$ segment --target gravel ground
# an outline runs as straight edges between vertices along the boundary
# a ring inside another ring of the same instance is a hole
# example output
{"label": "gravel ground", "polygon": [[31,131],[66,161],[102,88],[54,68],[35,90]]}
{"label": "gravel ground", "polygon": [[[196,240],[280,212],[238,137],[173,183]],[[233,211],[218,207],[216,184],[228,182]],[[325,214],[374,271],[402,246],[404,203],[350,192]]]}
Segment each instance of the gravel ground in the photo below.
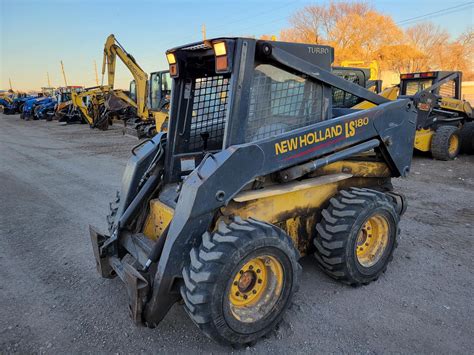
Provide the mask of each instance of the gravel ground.
{"label": "gravel ground", "polygon": [[[0,352],[94,353],[101,352],[217,352],[238,351],[217,345],[200,333],[179,305],[175,305],[162,323],[154,330],[134,326],[128,315],[126,292],[119,279],[103,280],[96,273],[88,232],[88,224],[106,229],[105,218],[109,201],[119,187],[123,170],[135,139],[123,136],[119,126],[103,133],[83,125],[62,126],[54,122],[21,121],[17,116],[0,116]],[[239,351],[265,353],[347,352],[352,353],[472,353],[474,349],[473,255],[474,197],[474,156],[462,156],[454,161],[442,162],[416,156],[409,179],[395,180],[396,187],[407,195],[410,204],[401,224],[402,232],[394,258],[386,273],[376,282],[361,288],[346,287],[325,276],[310,257],[304,258],[301,288],[279,328],[254,346]]]}

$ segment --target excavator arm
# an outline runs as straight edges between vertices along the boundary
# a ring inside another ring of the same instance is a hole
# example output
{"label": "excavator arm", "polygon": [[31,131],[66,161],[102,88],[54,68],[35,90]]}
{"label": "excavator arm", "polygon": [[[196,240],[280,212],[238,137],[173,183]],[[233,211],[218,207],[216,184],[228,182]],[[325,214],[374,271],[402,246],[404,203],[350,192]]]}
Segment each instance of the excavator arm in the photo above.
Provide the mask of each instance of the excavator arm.
{"label": "excavator arm", "polygon": [[[105,75],[106,67],[107,67],[108,84],[112,89],[114,86],[116,63],[117,55],[132,74],[136,83],[136,101],[137,115],[143,120],[149,119],[149,112],[146,104],[148,75],[138,64],[131,54],[127,53],[125,49],[120,44],[116,39],[112,33],[107,38],[104,48],[103,64],[102,69],[102,75]],[[121,98],[126,95],[118,95]]]}

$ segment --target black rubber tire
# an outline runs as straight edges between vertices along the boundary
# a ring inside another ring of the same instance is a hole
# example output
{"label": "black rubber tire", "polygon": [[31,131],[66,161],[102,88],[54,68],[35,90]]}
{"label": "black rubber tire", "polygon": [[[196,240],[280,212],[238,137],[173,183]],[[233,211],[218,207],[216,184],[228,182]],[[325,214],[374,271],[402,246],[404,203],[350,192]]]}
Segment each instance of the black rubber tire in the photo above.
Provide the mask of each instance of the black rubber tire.
{"label": "black rubber tire", "polygon": [[474,154],[474,122],[469,122],[464,124],[460,132],[461,146],[461,152],[465,154]]}
{"label": "black rubber tire", "polygon": [[108,226],[108,230],[110,234],[112,234],[115,221],[115,219],[120,201],[120,192],[118,191],[117,190],[115,199],[111,202],[109,204],[109,213],[106,218]]}
{"label": "black rubber tire", "polygon": [[[393,252],[397,245],[397,241],[399,217],[391,200],[385,193],[365,188],[351,188],[347,190],[341,190],[334,197],[330,199],[328,207],[322,211],[321,221],[316,226],[316,235],[313,241],[316,248],[315,257],[323,271],[333,278],[352,286],[366,285],[375,280],[386,270],[388,264],[392,259]],[[364,267],[358,261],[356,255],[356,244],[359,231],[368,218],[375,213],[381,214],[387,219],[389,227],[389,236],[386,249],[376,264],[370,267]]]}
{"label": "black rubber tire", "polygon": [[[293,295],[297,289],[301,271],[301,267],[298,262],[299,254],[288,235],[278,228],[272,225],[252,219],[246,220],[237,217],[227,225],[222,222],[216,232],[204,234],[199,248],[193,248],[190,253],[190,263],[183,268],[184,283],[181,289],[185,309],[195,324],[209,337],[222,344],[236,346],[240,346],[252,343],[272,330],[280,321],[286,309],[291,303]],[[280,262],[283,269],[284,278],[280,295],[270,313],[255,322],[248,323],[242,322],[233,315],[230,309],[229,302],[224,302],[228,295],[234,275],[247,260],[262,254],[270,255],[274,257]]]}
{"label": "black rubber tire", "polygon": [[455,159],[459,153],[461,145],[459,143],[459,147],[455,153],[449,153],[449,142],[452,135],[456,135],[461,143],[459,129],[453,126],[440,126],[434,133],[431,144],[431,152],[434,159],[446,161]]}

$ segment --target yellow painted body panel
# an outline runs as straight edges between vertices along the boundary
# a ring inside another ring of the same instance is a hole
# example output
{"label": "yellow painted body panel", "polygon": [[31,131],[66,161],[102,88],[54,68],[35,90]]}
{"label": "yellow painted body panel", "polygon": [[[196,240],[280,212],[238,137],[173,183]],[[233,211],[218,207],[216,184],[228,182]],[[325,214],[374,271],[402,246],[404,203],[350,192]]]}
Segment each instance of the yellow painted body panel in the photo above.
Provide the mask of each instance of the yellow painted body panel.
{"label": "yellow painted body panel", "polygon": [[153,199],[150,203],[150,211],[145,223],[144,234],[149,238],[153,240],[157,239],[161,236],[163,232],[172,220],[174,214],[174,210],[157,199]]}
{"label": "yellow painted body panel", "polygon": [[431,149],[431,143],[434,133],[435,132],[429,129],[421,129],[416,131],[414,145],[415,149],[420,150],[418,151],[429,152]]}
{"label": "yellow painted body panel", "polygon": [[[379,95],[386,98],[390,100],[396,100],[398,96],[399,90],[400,89],[396,86],[392,87],[390,87],[383,90]],[[376,105],[368,101],[364,101],[352,107],[352,109],[356,109],[363,110],[375,107]]]}
{"label": "yellow painted body panel", "polygon": [[337,181],[329,182],[327,175],[316,179],[320,179],[321,184],[316,183],[316,180],[302,189],[290,189],[290,191],[284,191],[284,185],[280,187],[281,193],[277,195],[271,194],[267,194],[262,190],[260,196],[255,195],[255,199],[238,202],[238,196],[226,206],[221,209],[222,216],[218,221],[222,220],[227,221],[230,216],[239,216],[244,219],[253,218],[267,222],[278,226],[284,230],[292,239],[302,255],[305,255],[311,247],[316,224],[319,218],[322,209],[330,198],[334,196],[341,189],[352,187],[360,187],[376,185],[384,179],[374,178],[360,178],[352,177],[345,173],[345,179],[334,179]]}
{"label": "yellow painted body panel", "polygon": [[359,161],[339,161],[317,169],[312,175],[326,175],[330,174],[343,173],[350,174],[356,177],[390,177],[391,175],[390,170],[386,164],[381,162]]}
{"label": "yellow painted body panel", "polygon": [[[220,220],[228,221],[230,216],[239,216],[244,219],[253,218],[277,225],[288,233],[302,254],[306,254],[312,244],[316,223],[320,217],[321,209],[325,207],[328,200],[336,194],[339,190],[351,187],[359,187],[378,186],[384,183],[391,174],[386,164],[382,163],[365,161],[340,161],[319,169],[315,173],[323,176],[310,177],[301,181],[269,185],[259,189],[244,191],[236,195],[228,205],[221,208],[218,214],[213,228],[217,227]],[[155,240],[160,237],[173,218],[174,210],[157,199],[153,199],[150,203],[150,211],[145,223],[144,234],[149,238]]]}
{"label": "yellow painted body panel", "polygon": [[440,102],[440,106],[441,108],[446,110],[455,111],[463,113],[469,117],[473,117],[473,111],[471,106],[469,102],[464,100],[457,99],[451,98],[441,98]]}
{"label": "yellow painted body panel", "polygon": [[370,70],[370,75],[369,80],[375,80],[379,79],[379,67],[378,62],[374,60],[370,61],[356,60],[345,60],[341,62],[341,66],[346,67],[355,67],[364,69],[368,67]]}
{"label": "yellow painted body panel", "polygon": [[155,125],[157,132],[163,132],[168,130],[167,128],[167,124],[169,115],[168,112],[156,111],[149,111],[152,113],[155,123]]}

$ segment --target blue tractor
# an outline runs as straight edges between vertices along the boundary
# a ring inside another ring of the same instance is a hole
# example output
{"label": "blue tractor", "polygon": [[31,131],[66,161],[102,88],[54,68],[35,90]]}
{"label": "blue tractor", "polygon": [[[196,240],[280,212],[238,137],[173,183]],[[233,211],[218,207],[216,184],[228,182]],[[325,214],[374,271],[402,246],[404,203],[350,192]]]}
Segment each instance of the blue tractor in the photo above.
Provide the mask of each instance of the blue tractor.
{"label": "blue tractor", "polygon": [[36,104],[35,103],[34,112],[34,119],[38,119],[39,120],[44,119],[48,121],[51,121],[55,112],[56,106],[57,106],[57,102],[56,98],[52,97],[45,100],[41,101]]}
{"label": "blue tractor", "polygon": [[41,102],[48,99],[48,98],[43,96],[40,96],[29,99],[23,104],[22,112],[21,110],[20,117],[22,119],[29,120],[30,118],[33,119],[34,117],[34,109],[37,104],[41,104]]}
{"label": "blue tractor", "polygon": [[28,100],[34,98],[33,96],[27,95],[22,95],[13,99],[13,102],[7,106],[4,106],[4,110],[3,113],[6,114],[14,114],[21,113],[23,108],[24,103]]}

